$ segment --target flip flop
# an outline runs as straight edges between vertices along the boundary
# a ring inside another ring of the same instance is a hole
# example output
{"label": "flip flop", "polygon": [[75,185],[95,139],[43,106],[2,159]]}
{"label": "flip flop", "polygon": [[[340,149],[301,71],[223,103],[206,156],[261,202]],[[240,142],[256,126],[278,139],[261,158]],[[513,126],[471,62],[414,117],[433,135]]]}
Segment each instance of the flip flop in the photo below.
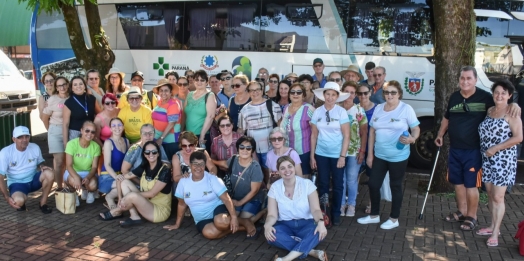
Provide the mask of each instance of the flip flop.
{"label": "flip flop", "polygon": [[108,221],[116,219],[124,217],[123,216],[123,214],[121,214],[117,216],[113,216],[110,211],[108,211],[103,213],[104,217],[103,217],[99,215],[99,219],[104,221]]}
{"label": "flip flop", "polygon": [[128,228],[134,226],[142,224],[144,221],[142,219],[136,220],[134,220],[130,218],[129,218],[124,221],[120,223],[120,227],[124,228]]}
{"label": "flip flop", "polygon": [[[492,231],[487,228],[482,228],[476,232],[477,235],[482,236],[490,236],[492,235]],[[500,236],[500,231],[499,234]]]}
{"label": "flip flop", "polygon": [[246,239],[250,240],[254,240],[258,239],[259,235],[260,237],[261,232],[263,229],[263,227],[258,227],[260,228],[256,228],[256,230],[255,234],[251,236],[247,235],[246,238]]}
{"label": "flip flop", "polygon": [[486,242],[486,245],[491,247],[495,247],[498,246],[498,239],[489,238]]}

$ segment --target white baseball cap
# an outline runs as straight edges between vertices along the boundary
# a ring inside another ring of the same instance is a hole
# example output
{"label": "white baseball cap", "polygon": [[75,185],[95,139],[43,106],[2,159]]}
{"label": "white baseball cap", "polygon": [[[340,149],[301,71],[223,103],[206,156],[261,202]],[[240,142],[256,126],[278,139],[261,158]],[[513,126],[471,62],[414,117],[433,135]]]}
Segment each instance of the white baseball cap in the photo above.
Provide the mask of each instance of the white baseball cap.
{"label": "white baseball cap", "polygon": [[21,137],[19,136],[29,135],[29,136],[31,135],[29,129],[27,127],[23,126],[18,126],[14,128],[13,133],[13,137],[16,138]]}

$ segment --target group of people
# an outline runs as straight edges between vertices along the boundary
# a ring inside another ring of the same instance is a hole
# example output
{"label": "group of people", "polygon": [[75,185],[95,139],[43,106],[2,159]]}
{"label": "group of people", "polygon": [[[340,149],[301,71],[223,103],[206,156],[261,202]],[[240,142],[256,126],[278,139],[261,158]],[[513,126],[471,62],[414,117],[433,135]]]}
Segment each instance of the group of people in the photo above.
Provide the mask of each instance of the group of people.
{"label": "group of people", "polygon": [[[359,174],[362,166],[369,176],[370,203],[365,210],[368,215],[356,220],[361,224],[380,223],[380,190],[385,176],[389,171],[392,202],[390,217],[380,225],[383,230],[398,227],[403,195],[403,184],[410,148],[420,135],[419,122],[412,107],[402,101],[403,91],[399,81],[385,81],[386,69],[371,62],[366,64],[366,80],[357,66],[351,65],[347,70],[331,72],[325,77],[323,61],[319,58],[313,61],[314,76],[289,74],[283,79],[261,67],[256,80],[250,81],[246,75],[236,75],[226,70],[209,77],[204,70],[187,71],[184,77],[169,71],[150,92],[143,89],[144,75],[138,71],[131,75],[131,87],[124,84],[125,73],[113,67],[106,76],[107,84],[104,92],[99,86],[100,74],[95,70],[87,71],[86,79],[76,76],[69,80],[49,72],[41,77],[46,89],[40,104],[41,118],[48,130],[49,153],[53,154],[53,168],[44,166],[39,146],[29,142],[29,130],[21,125],[13,131],[13,144],[0,151],[0,174],[7,176],[8,184],[0,181],[0,189],[9,204],[17,210],[24,210],[28,193],[43,188],[40,209],[45,213],[52,212],[46,201],[54,181],[59,191],[66,187],[71,190],[82,191],[80,198],[90,204],[102,193],[108,210],[100,215],[101,220],[108,221],[123,217],[124,212],[129,212],[129,217],[119,223],[123,228],[142,224],[144,219],[155,223],[167,221],[171,213],[172,194],[178,200],[177,217],[174,225],[164,226],[169,230],[179,229],[184,216],[191,215],[199,232],[208,239],[216,239],[237,231],[246,231],[247,238],[255,238],[262,232],[254,224],[264,218],[264,234],[269,244],[289,250],[289,255],[275,260],[290,260],[308,255],[327,261],[326,251],[314,249],[327,233],[318,197],[332,193],[329,216],[333,225],[338,226],[343,216],[355,217]],[[515,144],[522,139],[522,127],[513,115],[520,112],[519,107],[506,114],[513,87],[504,82],[493,87],[495,107],[488,93],[464,88],[463,101],[455,93],[451,98],[449,108],[436,141],[439,146],[448,126],[462,125],[472,119],[479,120],[482,144],[467,143],[475,133],[449,128],[452,150],[464,164],[474,163],[474,170],[484,169],[484,178],[494,212],[493,225],[483,230],[483,234],[498,232],[503,211],[500,201],[500,187],[514,182],[514,176],[500,179],[501,170],[512,172],[513,168],[500,168],[500,161],[512,157]],[[450,159],[450,181],[457,185],[457,198],[468,193],[476,186],[461,176],[469,169]],[[463,220],[462,212],[469,214],[464,226],[475,228],[476,224],[469,200],[459,203],[459,211],[449,216],[448,221]],[[479,155],[482,148],[484,162],[465,158],[463,151],[475,147]],[[462,71],[460,82],[474,87],[474,79],[463,80],[463,74],[475,71],[471,66]],[[492,134],[493,126],[501,128],[507,138]],[[316,183],[310,180],[316,170]],[[485,123],[480,123],[488,111]],[[466,143],[456,148],[453,144]]]}

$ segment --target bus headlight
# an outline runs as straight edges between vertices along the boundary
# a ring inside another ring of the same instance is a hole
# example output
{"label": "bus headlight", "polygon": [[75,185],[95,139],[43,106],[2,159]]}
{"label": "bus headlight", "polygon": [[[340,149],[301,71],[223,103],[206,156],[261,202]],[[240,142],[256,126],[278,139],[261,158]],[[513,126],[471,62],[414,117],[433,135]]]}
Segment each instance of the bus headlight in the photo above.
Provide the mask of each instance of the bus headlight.
{"label": "bus headlight", "polygon": [[1,92],[0,93],[0,99],[8,99],[8,97],[5,93]]}

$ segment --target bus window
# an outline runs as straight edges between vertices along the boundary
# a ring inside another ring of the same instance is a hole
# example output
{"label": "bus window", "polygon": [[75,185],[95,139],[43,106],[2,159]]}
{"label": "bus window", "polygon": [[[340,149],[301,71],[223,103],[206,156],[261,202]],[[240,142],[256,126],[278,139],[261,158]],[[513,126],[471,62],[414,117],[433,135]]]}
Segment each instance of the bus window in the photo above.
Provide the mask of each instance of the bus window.
{"label": "bus window", "polygon": [[524,24],[524,1],[513,1],[515,2],[511,2],[511,13],[514,15],[516,19],[511,20],[509,25],[508,34],[510,36],[524,36],[524,30],[523,32]]}
{"label": "bus window", "polygon": [[430,12],[425,0],[411,0],[397,1],[391,4],[384,1],[374,2],[363,0],[349,0],[349,15],[346,26],[348,33],[348,50],[352,53],[380,53],[389,52],[405,54],[419,54],[430,55],[432,50],[430,16]]}
{"label": "bus window", "polygon": [[186,13],[189,17],[189,43],[190,49],[203,50],[249,50],[255,51],[258,47],[259,37],[259,29],[257,24],[258,18],[257,12],[258,8],[258,2],[250,1],[224,1],[208,2],[192,1],[186,3]]}
{"label": "bus window", "polygon": [[63,15],[58,12],[54,12],[50,14],[45,12],[41,12],[38,16],[36,26],[36,37],[38,48],[51,49],[71,49],[71,46]]}

